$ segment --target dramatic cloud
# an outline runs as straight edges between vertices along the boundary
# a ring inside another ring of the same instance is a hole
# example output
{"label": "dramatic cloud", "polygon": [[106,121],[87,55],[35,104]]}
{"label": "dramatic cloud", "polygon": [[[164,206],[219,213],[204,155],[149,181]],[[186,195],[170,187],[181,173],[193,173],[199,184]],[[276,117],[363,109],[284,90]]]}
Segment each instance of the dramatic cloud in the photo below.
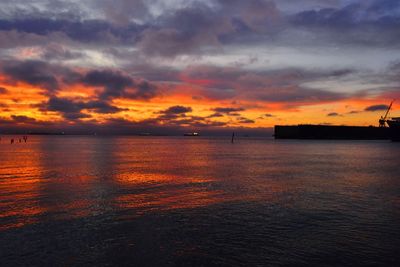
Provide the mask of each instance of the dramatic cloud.
{"label": "dramatic cloud", "polygon": [[235,108],[227,107],[229,108],[217,107],[219,108],[214,108],[213,111],[220,113],[230,114],[232,113],[236,113],[241,111],[245,111],[244,110],[243,108]]}
{"label": "dramatic cloud", "polygon": [[239,117],[238,120],[240,123],[251,124],[255,123],[255,121],[244,117]]}
{"label": "dramatic cloud", "polygon": [[17,122],[18,123],[32,123],[36,122],[36,119],[26,116],[20,116],[22,115],[16,116],[17,115],[12,115],[11,117],[13,121]]}
{"label": "dramatic cloud", "polygon": [[381,45],[395,46],[399,39],[397,32],[399,25],[400,11],[400,2],[393,0],[379,0],[369,1],[355,1],[343,7],[306,10],[295,15],[289,20],[298,27],[304,27],[310,31],[318,29],[323,29],[329,32],[334,39],[340,42],[347,43],[352,43],[360,45],[364,45],[383,46]]}
{"label": "dramatic cloud", "polygon": [[226,122],[211,120],[209,119],[215,116],[200,116],[192,115],[193,109],[190,107],[181,106],[177,105],[179,106],[174,106],[170,107],[165,110],[155,113],[159,115],[154,119],[142,121],[155,125],[174,125],[177,127],[191,127],[202,128],[219,127],[226,126]]}
{"label": "dramatic cloud", "polygon": [[240,114],[239,112],[246,110],[242,108],[224,107],[216,107],[218,108],[214,108],[211,110],[215,112],[208,117],[210,118],[214,118],[223,117],[224,115],[229,116],[240,116]]}
{"label": "dramatic cloud", "polygon": [[103,70],[105,71],[92,71],[88,73],[84,76],[82,80],[84,84],[92,86],[99,86],[104,87],[104,91],[102,93],[100,97],[106,99],[112,97],[119,97],[124,94],[127,87],[132,87],[134,84],[133,80],[129,77],[122,74],[118,72],[109,71]]}
{"label": "dramatic cloud", "polygon": [[137,82],[130,77],[120,72],[105,70],[100,71],[96,70],[88,72],[82,79],[82,82],[87,85],[92,86],[102,87],[105,89],[100,93],[100,98],[105,100],[117,97],[122,97],[136,99],[149,99],[155,96],[157,92],[157,87],[154,85],[146,81]]}
{"label": "dramatic cloud", "polygon": [[44,88],[50,91],[56,91],[59,87],[58,81],[53,73],[53,70],[50,65],[40,61],[27,61],[23,62],[10,62],[6,63],[3,67],[3,73],[15,81],[22,81],[30,84],[39,86]]}
{"label": "dramatic cloud", "polygon": [[113,25],[106,21],[102,20],[71,20],[44,18],[23,18],[25,19],[9,20],[0,20],[0,31],[14,31],[25,34],[26,37],[32,36],[46,36],[52,34],[59,34],[61,33],[72,40],[85,43],[102,42],[109,43],[111,44],[117,42],[125,42],[134,39],[141,30],[139,26],[132,24],[124,27],[120,27]]}
{"label": "dramatic cloud", "polygon": [[[22,127],[57,127],[61,129],[65,125],[81,130],[118,129],[122,131],[154,129],[163,129],[169,132],[180,131],[184,128],[201,129],[238,127],[259,128],[271,127],[278,121],[286,124],[333,122],[343,113],[343,124],[369,125],[374,115],[371,111],[383,111],[388,107],[382,104],[400,97],[399,63],[400,59],[400,2],[395,0],[213,0],[167,0],[131,1],[91,0],[85,1],[5,0],[0,2],[0,90],[1,124]],[[328,109],[337,111],[326,115]]]}
{"label": "dramatic cloud", "polygon": [[326,115],[329,117],[335,117],[342,116],[340,114],[336,112],[333,112]]}
{"label": "dramatic cloud", "polygon": [[117,113],[124,110],[115,106],[113,106],[106,102],[102,101],[94,101],[82,102],[82,101],[65,98],[54,97],[50,97],[48,101],[40,105],[40,110],[45,112],[46,111],[55,111],[61,113],[65,119],[72,120],[80,119],[84,118],[88,118],[92,117],[88,114],[81,113],[84,110],[88,110],[96,112],[96,113],[109,114]]}
{"label": "dramatic cloud", "polygon": [[170,107],[166,110],[160,113],[165,114],[182,114],[190,112],[192,112],[192,108],[191,107],[177,106],[174,106]]}
{"label": "dramatic cloud", "polygon": [[192,112],[192,108],[190,107],[181,106],[177,105],[179,106],[172,106],[167,109],[156,113],[159,114],[160,114],[157,118],[157,119],[162,120],[174,120],[178,118],[182,118],[186,117],[186,113]]}
{"label": "dramatic cloud", "polygon": [[365,111],[375,112],[376,111],[386,111],[389,107],[390,106],[383,104],[379,104],[381,105],[376,105],[370,106],[365,108]]}

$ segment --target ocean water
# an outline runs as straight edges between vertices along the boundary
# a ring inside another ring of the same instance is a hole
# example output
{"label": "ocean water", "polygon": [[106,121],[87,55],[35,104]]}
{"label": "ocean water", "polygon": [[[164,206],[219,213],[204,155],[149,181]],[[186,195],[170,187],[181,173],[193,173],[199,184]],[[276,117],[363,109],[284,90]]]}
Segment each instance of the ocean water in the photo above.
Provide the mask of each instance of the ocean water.
{"label": "ocean water", "polygon": [[270,139],[239,138],[233,145],[228,138],[180,137],[107,137],[61,136],[29,136],[28,143],[9,144],[9,137],[3,137],[0,146],[0,266],[278,266],[400,266],[400,144],[386,141],[277,141]]}

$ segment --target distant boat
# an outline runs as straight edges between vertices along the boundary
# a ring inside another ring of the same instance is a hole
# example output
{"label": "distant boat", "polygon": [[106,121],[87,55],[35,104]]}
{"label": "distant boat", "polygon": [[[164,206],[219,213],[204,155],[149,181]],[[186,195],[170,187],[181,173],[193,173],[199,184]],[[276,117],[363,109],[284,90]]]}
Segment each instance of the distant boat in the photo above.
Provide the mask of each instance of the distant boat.
{"label": "distant boat", "polygon": [[386,123],[389,125],[391,138],[394,141],[400,141],[400,117],[395,117],[397,118],[393,118],[386,120]]}
{"label": "distant boat", "polygon": [[185,133],[184,136],[199,136],[199,133],[195,132],[191,133]]}

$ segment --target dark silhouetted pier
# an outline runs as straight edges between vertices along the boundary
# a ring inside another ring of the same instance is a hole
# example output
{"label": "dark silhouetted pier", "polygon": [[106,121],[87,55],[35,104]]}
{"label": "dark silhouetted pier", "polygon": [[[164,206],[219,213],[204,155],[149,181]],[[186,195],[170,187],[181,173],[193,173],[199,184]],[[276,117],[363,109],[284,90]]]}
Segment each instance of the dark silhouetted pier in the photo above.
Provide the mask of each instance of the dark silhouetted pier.
{"label": "dark silhouetted pier", "polygon": [[338,140],[387,140],[391,138],[390,132],[389,128],[384,127],[362,126],[340,126],[318,125],[308,125],[286,126],[281,126],[277,125],[274,132],[275,139],[315,139]]}

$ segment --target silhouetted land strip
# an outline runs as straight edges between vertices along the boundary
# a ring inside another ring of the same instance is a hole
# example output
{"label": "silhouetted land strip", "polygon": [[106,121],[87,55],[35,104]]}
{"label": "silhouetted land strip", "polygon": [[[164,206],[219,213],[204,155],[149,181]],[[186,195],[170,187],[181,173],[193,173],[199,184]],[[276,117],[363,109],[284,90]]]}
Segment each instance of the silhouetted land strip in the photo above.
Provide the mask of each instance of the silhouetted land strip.
{"label": "silhouetted land strip", "polygon": [[277,125],[275,128],[275,139],[315,139],[338,140],[387,140],[391,139],[390,129],[385,127],[361,126],[338,126],[316,125],[308,125],[286,126],[281,126]]}
{"label": "silhouetted land strip", "polygon": [[55,132],[57,133],[49,132],[31,132],[27,134],[30,135],[66,135],[63,133],[59,133]]}

